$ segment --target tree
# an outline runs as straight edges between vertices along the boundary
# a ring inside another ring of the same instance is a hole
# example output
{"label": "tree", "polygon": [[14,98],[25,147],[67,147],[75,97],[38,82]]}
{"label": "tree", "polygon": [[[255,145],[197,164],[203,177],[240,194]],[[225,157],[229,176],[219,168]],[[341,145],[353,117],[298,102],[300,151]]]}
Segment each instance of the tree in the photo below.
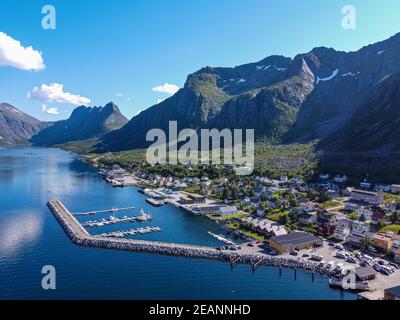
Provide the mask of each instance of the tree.
{"label": "tree", "polygon": [[376,226],[378,230],[380,230],[386,226],[386,223],[382,220],[378,220]]}
{"label": "tree", "polygon": [[399,215],[397,211],[393,212],[391,219],[392,224],[396,224],[399,219]]}
{"label": "tree", "polygon": [[363,238],[361,242],[361,246],[364,250],[368,248],[372,243],[372,239],[368,237],[364,237],[366,238]]}
{"label": "tree", "polygon": [[362,222],[365,222],[366,220],[366,218],[364,214],[361,214],[360,218],[358,219]]}

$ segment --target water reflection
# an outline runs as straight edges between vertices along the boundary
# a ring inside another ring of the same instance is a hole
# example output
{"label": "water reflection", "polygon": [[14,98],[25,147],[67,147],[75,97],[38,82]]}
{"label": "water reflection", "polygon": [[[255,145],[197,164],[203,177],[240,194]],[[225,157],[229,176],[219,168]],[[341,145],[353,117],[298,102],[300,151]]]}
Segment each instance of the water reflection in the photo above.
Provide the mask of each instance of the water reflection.
{"label": "water reflection", "polygon": [[41,235],[43,227],[43,219],[40,212],[31,212],[29,213],[24,213],[20,214],[13,212],[10,213],[6,219],[3,215],[1,218],[0,227],[0,255],[7,256],[13,255],[20,249],[33,242]]}

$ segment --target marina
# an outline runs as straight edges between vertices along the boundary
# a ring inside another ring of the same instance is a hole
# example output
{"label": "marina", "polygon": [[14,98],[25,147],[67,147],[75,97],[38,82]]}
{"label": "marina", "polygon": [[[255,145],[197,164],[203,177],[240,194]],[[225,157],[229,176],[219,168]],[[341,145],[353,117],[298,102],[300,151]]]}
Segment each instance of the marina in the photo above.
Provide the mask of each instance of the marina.
{"label": "marina", "polygon": [[123,216],[122,218],[118,218],[114,216],[111,216],[107,219],[104,218],[100,220],[94,221],[89,221],[82,223],[82,226],[87,227],[101,227],[106,225],[115,224],[122,224],[126,223],[139,222],[150,221],[152,220],[152,216],[150,214],[146,214],[142,209],[140,213],[138,216]]}
{"label": "marina", "polygon": [[156,232],[160,232],[162,228],[158,227],[145,227],[143,228],[132,229],[124,231],[119,231],[107,233],[104,233],[100,234],[100,236],[105,237],[113,237],[120,238],[128,236],[133,236],[139,234],[144,234]]}

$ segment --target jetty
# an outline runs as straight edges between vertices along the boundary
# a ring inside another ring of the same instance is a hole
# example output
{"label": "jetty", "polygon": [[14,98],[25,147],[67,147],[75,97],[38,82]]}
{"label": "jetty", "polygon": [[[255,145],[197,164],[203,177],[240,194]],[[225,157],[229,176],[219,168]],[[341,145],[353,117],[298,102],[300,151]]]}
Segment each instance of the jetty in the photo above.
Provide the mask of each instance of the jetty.
{"label": "jetty", "polygon": [[218,235],[213,233],[209,231],[208,234],[215,238],[216,239],[224,243],[232,246],[236,246],[236,244],[232,241],[228,239],[227,239],[221,235]]}
{"label": "jetty", "polygon": [[77,216],[90,215],[94,215],[104,213],[114,213],[124,211],[130,211],[136,208],[134,207],[127,207],[125,208],[114,208],[110,209],[93,211],[85,212],[73,213],[73,215]]}
{"label": "jetty", "polygon": [[153,198],[147,198],[146,201],[147,202],[156,207],[159,207],[164,205],[164,202],[161,200],[157,200]]}

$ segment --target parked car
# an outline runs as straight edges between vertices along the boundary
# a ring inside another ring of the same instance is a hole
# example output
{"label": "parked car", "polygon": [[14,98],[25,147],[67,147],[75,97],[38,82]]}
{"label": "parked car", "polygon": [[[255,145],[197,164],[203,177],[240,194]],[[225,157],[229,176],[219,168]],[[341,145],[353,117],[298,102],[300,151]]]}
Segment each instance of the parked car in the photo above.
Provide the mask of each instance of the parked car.
{"label": "parked car", "polygon": [[340,250],[344,250],[344,249],[343,245],[339,244],[335,244],[334,248],[335,246],[335,248]]}

